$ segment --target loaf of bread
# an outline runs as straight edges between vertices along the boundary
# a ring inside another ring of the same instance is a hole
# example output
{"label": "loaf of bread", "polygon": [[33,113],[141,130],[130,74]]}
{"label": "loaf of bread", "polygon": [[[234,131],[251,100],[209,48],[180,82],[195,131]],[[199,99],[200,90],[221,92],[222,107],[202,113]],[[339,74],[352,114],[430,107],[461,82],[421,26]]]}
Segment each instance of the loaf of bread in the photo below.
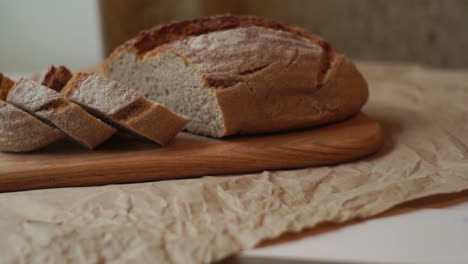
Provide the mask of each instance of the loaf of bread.
{"label": "loaf of bread", "polygon": [[[37,82],[22,77],[13,87],[8,94],[7,101],[8,102],[24,110],[45,122],[46,122],[66,133],[70,138],[80,143],[89,149],[93,149],[111,137],[116,131],[116,129],[97,119],[85,111],[78,105],[67,101],[62,94]],[[53,66],[51,71],[45,74],[46,78],[43,78],[43,83],[53,86],[57,90],[61,90],[63,86],[72,75],[64,74],[64,69],[57,71]]]}
{"label": "loaf of bread", "polygon": [[36,150],[60,140],[65,137],[64,133],[57,129],[50,127],[31,115],[14,106],[9,104],[4,101],[6,98],[9,91],[14,85],[13,81],[0,73],[0,151],[7,152],[24,152]]}
{"label": "loaf of bread", "polygon": [[173,112],[162,105],[150,102],[142,96],[124,85],[95,74],[83,73],[77,73],[68,83],[61,93],[65,94],[67,99],[80,105],[90,112],[108,122],[126,130],[132,133],[146,138],[162,145],[167,144],[185,125],[188,121],[188,119]]}
{"label": "loaf of bread", "polygon": [[307,127],[343,120],[360,111],[368,96],[367,83],[355,66],[348,58],[333,49],[329,43],[301,28],[278,22],[256,17],[225,15],[183,21],[157,27],[141,33],[115,50],[103,65],[102,70],[105,75],[132,88],[150,100],[161,103],[173,110],[191,118],[185,129],[191,132],[216,137],[221,137],[236,134],[249,134],[281,131]]}

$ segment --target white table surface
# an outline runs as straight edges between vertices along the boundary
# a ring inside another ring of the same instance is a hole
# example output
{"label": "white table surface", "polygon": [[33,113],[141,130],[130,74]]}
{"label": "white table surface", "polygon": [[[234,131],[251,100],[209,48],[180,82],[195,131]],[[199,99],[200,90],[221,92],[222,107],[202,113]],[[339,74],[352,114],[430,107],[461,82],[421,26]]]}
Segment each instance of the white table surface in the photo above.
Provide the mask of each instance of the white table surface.
{"label": "white table surface", "polygon": [[424,209],[402,214],[374,219],[345,227],[334,231],[308,237],[295,241],[247,251],[240,255],[239,259],[240,263],[328,263],[468,263],[468,201],[454,206],[437,209]]}

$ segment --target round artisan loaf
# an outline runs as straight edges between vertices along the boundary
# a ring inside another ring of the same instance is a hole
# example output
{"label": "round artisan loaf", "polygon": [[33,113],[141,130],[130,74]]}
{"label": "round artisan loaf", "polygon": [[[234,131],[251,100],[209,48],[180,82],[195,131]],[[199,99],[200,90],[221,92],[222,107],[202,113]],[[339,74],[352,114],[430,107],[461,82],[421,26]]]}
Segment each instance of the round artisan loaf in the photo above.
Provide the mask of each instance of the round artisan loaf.
{"label": "round artisan loaf", "polygon": [[191,132],[216,137],[221,137],[236,134],[250,134],[281,131],[313,126],[342,120],[358,112],[367,100],[368,94],[367,83],[351,61],[346,57],[336,51],[324,40],[300,28],[279,22],[256,17],[227,15],[188,20],[160,26],[144,32],[116,49],[103,65],[103,72],[110,78],[123,83],[136,90],[149,99],[165,105],[173,110],[191,118],[185,129]]}

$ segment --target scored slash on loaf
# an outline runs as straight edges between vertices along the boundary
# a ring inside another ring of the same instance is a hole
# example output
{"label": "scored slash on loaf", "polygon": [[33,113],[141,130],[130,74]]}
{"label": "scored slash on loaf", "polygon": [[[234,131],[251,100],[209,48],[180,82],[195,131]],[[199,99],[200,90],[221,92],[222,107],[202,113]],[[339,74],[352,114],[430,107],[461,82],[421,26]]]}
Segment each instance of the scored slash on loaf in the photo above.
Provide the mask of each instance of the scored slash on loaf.
{"label": "scored slash on loaf", "polygon": [[163,145],[167,144],[186,124],[188,120],[186,117],[176,114],[162,105],[148,101],[142,96],[124,85],[95,74],[83,73],[77,73],[68,83],[66,87],[61,91],[66,95],[67,99],[80,105],[90,112],[108,122],[126,130],[132,133],[143,137]]}

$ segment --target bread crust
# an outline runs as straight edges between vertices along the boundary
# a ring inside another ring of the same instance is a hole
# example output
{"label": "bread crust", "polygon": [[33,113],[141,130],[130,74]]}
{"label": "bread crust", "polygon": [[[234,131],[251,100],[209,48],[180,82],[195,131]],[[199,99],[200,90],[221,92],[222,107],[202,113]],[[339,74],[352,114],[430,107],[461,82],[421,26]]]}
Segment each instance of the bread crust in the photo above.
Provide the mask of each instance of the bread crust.
{"label": "bread crust", "polygon": [[142,32],[136,37],[126,42],[124,46],[134,49],[141,55],[159,46],[172,42],[190,37],[195,36],[242,27],[252,27],[254,26],[268,28],[281,31],[289,32],[299,36],[307,38],[321,46],[326,45],[326,41],[318,36],[311,33],[301,28],[285,23],[259,17],[251,16],[221,15],[216,16],[204,17],[190,20],[185,20],[158,26]]}
{"label": "bread crust", "polygon": [[68,99],[84,107],[98,116],[103,116],[108,121],[130,132],[144,137],[159,144],[164,145],[168,143],[185,125],[188,121],[188,119],[173,112],[159,104],[153,103],[147,100],[137,93],[125,86],[116,82],[95,74],[85,73],[77,73],[69,82],[62,92]]}
{"label": "bread crust", "polygon": [[14,85],[14,81],[0,73],[0,100],[6,100],[8,93],[13,86]]}
{"label": "bread crust", "polygon": [[220,137],[236,134],[249,134],[275,132],[307,127],[343,120],[357,113],[367,101],[368,89],[366,81],[351,61],[343,55],[333,49],[329,43],[319,37],[300,28],[283,23],[256,17],[227,15],[190,20],[159,26],[142,33],[115,50],[103,65],[103,72],[108,75],[112,72],[111,63],[119,54],[124,52],[133,55],[133,60],[137,63],[153,58],[164,52],[171,52],[176,54],[198,73],[205,83],[205,87],[212,90],[216,95],[218,105],[223,115],[225,131],[211,136]]}
{"label": "bread crust", "polygon": [[45,86],[58,92],[61,90],[72,77],[72,75],[71,71],[67,68],[63,66],[55,67],[54,65],[50,65],[49,67],[40,79],[40,83]]}
{"label": "bread crust", "polygon": [[29,114],[12,105],[8,104],[4,101],[0,101],[0,151],[5,152],[25,152],[37,150],[62,139],[65,135],[64,133],[45,124]]}
{"label": "bread crust", "polygon": [[115,50],[102,65],[102,69],[105,74],[108,70],[108,63],[124,50],[128,50],[135,54],[138,58],[142,58],[147,52],[155,51],[160,47],[173,42],[195,36],[242,27],[262,27],[291,33],[308,39],[312,42],[320,46],[327,51],[320,60],[323,75],[329,66],[329,58],[334,51],[331,45],[324,39],[302,28],[293,25],[264,18],[252,16],[226,15],[219,15],[215,16],[205,17],[188,20],[179,21],[154,27],[140,33],[135,37],[129,40]]}
{"label": "bread crust", "polygon": [[[22,78],[15,85],[11,90],[8,95],[7,101],[21,108],[42,120],[50,123],[64,132],[73,139],[89,149],[94,149],[113,135],[116,131],[116,129],[95,118],[77,105],[66,100],[61,93],[28,79]],[[58,72],[54,72],[49,75],[49,80],[57,80],[49,83],[59,90],[63,87],[64,78],[55,76]],[[57,82],[58,78],[62,80]]]}
{"label": "bread crust", "polygon": [[4,101],[7,97],[9,91],[14,85],[14,81],[0,73],[0,151],[5,152],[24,152],[36,150],[46,146],[61,139],[65,136],[60,130],[51,127],[43,123],[31,115],[14,106],[9,104]]}

